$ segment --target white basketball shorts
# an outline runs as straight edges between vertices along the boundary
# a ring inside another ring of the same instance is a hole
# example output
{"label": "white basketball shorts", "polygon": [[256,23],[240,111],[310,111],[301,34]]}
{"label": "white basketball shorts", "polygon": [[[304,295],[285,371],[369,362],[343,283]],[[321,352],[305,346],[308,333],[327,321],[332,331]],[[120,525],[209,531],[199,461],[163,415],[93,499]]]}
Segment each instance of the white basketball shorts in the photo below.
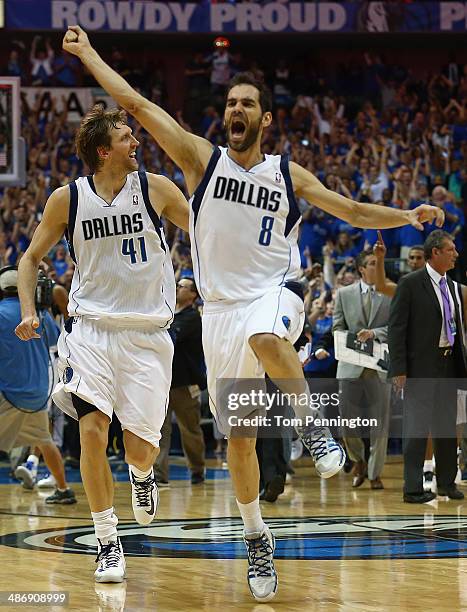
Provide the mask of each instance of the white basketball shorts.
{"label": "white basketball shorts", "polygon": [[216,384],[219,379],[261,379],[265,377],[265,370],[250,346],[249,340],[254,334],[269,333],[288,340],[294,344],[300,336],[304,325],[304,302],[298,295],[286,287],[277,287],[261,297],[251,302],[227,306],[216,303],[208,303],[204,305],[202,320],[203,347],[206,361],[208,390],[211,410],[216,419],[217,426],[224,435],[229,435],[227,424],[228,410],[226,406],[216,405]]}
{"label": "white basketball shorts", "polygon": [[124,431],[126,429],[155,446],[159,446],[160,430],[165,418],[171,381],[173,350],[173,343],[168,332],[147,324],[73,317],[67,321],[58,341],[59,360],[58,365],[59,380],[53,392],[53,400],[62,411],[76,419],[78,415],[72,404],[71,392],[92,404],[111,419],[114,411]]}

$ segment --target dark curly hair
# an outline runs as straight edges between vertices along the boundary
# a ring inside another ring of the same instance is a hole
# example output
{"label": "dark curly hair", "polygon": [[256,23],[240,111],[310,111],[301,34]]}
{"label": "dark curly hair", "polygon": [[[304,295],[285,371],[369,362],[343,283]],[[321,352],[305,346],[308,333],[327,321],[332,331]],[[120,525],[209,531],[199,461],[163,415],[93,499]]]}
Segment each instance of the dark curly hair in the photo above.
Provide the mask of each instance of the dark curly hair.
{"label": "dark curly hair", "polygon": [[259,101],[261,108],[263,114],[272,111],[272,99],[271,92],[268,87],[251,72],[242,72],[236,74],[229,82],[227,90],[227,97],[228,97],[230,90],[237,85],[251,85],[257,89],[259,93]]}

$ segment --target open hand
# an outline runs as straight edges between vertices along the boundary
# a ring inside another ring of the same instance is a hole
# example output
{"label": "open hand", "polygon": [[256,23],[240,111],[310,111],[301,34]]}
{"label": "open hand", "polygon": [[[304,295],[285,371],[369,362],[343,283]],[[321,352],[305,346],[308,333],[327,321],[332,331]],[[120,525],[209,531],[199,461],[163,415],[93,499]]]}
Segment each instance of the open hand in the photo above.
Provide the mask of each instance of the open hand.
{"label": "open hand", "polygon": [[423,204],[408,212],[408,217],[411,225],[417,229],[423,232],[423,223],[435,221],[436,227],[441,227],[444,225],[445,219],[444,211],[437,207]]}

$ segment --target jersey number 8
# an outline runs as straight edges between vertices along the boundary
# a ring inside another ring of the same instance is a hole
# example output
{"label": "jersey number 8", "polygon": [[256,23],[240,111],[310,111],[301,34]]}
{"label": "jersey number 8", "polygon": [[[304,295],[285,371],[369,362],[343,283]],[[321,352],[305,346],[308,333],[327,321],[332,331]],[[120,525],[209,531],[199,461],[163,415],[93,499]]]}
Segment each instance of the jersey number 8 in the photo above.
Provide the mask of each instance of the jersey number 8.
{"label": "jersey number 8", "polygon": [[259,244],[263,246],[269,246],[271,239],[272,234],[271,234],[274,222],[274,217],[269,216],[265,216],[262,218],[261,231],[259,237]]}

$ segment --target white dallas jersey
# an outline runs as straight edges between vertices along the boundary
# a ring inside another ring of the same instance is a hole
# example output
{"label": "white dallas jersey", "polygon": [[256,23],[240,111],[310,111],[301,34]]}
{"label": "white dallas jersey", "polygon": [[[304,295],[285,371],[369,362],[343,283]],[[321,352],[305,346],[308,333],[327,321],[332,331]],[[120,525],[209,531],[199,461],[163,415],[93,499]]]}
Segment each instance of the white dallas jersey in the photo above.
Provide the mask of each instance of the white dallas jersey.
{"label": "white dallas jersey", "polygon": [[110,205],[96,193],[92,177],[82,177],[70,184],[70,210],[67,234],[71,255],[76,264],[70,292],[68,309],[70,315],[81,315],[96,318],[109,318],[151,322],[162,328],[168,328],[173,318],[175,299],[175,280],[169,249],[165,241],[163,229],[159,218],[149,200],[147,173],[135,171],[129,174],[123,187]]}
{"label": "white dallas jersey", "polygon": [[283,285],[288,281],[297,281],[300,275],[300,257],[297,243],[300,214],[293,192],[287,156],[265,155],[265,160],[249,170],[245,170],[229,157],[227,149],[216,147],[201,182],[190,200],[190,230],[193,268],[200,295],[205,302],[221,302],[229,303],[256,299],[274,287]]}

